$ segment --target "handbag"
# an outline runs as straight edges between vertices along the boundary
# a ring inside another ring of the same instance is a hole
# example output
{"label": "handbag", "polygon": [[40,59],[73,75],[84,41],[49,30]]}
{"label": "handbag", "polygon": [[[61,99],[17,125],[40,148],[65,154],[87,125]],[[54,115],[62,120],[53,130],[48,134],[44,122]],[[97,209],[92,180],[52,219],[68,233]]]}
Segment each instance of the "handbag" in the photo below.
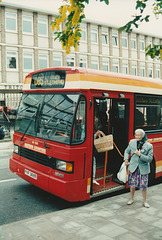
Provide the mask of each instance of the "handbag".
{"label": "handbag", "polygon": [[126,183],[127,177],[127,168],[124,162],[123,162],[120,168],[118,173],[117,174],[117,178],[124,183]]}
{"label": "handbag", "polygon": [[94,144],[97,151],[98,152],[105,152],[113,149],[113,135],[109,134],[111,135],[105,135],[104,133],[100,133],[99,137],[98,139],[94,139]]}

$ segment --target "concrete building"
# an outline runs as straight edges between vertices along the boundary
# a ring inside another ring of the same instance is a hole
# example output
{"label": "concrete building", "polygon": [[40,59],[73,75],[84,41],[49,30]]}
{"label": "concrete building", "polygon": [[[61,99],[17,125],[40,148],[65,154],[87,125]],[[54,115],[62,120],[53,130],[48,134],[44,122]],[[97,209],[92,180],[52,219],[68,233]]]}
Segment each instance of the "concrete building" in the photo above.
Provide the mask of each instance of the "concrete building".
{"label": "concrete building", "polygon": [[[55,37],[51,30],[51,19],[57,15],[50,12],[44,12],[43,10],[35,9],[18,5],[5,3],[1,2],[0,5],[0,86],[7,88],[21,88],[25,77],[29,72],[48,67],[63,66],[76,66],[85,67],[107,71],[117,72],[134,75],[162,79],[162,62],[159,60],[153,60],[149,57],[145,55],[145,47],[150,44],[162,44],[162,38],[156,36],[146,35],[136,32],[130,33],[122,32],[118,32],[117,27],[108,25],[106,23],[102,23],[86,20],[84,22],[81,26],[82,30],[82,36],[78,50],[78,53],[72,50],[71,54],[66,55],[59,42],[54,40]],[[19,100],[20,99],[11,94],[6,97],[6,105],[10,106],[17,105]],[[5,96],[0,95],[0,100]]]}

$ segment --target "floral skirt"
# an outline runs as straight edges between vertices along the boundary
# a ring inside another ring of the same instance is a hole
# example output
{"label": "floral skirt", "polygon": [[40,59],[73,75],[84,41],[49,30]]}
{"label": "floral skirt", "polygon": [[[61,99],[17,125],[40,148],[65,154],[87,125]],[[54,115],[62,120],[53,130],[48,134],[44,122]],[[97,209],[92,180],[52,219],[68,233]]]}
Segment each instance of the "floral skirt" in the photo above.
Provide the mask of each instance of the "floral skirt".
{"label": "floral skirt", "polygon": [[139,168],[137,168],[134,173],[129,172],[128,179],[128,186],[130,186],[132,188],[138,188],[142,190],[147,190],[148,184],[148,175],[149,174],[141,175]]}

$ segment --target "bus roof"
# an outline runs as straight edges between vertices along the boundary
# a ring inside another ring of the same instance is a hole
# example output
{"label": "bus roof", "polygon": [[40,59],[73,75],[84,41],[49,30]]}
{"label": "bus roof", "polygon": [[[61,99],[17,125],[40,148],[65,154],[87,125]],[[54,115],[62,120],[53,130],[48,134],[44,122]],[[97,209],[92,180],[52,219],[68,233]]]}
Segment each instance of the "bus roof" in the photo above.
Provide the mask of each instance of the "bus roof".
{"label": "bus roof", "polygon": [[59,70],[60,71],[66,71],[66,76],[64,89],[87,89],[108,90],[112,90],[126,92],[140,93],[153,94],[157,94],[162,95],[162,80],[150,78],[134,76],[130,75],[117,73],[109,72],[98,70],[88,69],[76,67],[58,67],[56,68],[50,68],[37,71],[31,73],[27,75],[24,82],[24,86],[23,90],[27,90],[31,89],[31,85],[32,75],[38,73],[42,73],[42,72]]}

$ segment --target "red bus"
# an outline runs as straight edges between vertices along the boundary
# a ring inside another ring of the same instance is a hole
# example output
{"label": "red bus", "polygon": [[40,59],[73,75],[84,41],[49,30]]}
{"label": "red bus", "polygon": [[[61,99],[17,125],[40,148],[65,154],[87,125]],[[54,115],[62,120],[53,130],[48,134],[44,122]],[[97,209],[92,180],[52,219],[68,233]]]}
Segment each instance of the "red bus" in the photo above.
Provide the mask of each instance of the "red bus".
{"label": "red bus", "polygon": [[[23,95],[19,105],[15,125],[15,130],[13,138],[14,147],[14,151],[10,161],[10,169],[20,177],[42,189],[69,201],[82,201],[90,199],[97,196],[126,188],[128,184],[123,184],[117,180],[116,176],[123,160],[123,153],[128,144],[129,140],[133,138],[135,128],[140,128],[144,129],[148,137],[148,141],[153,144],[154,152],[154,158],[151,164],[151,172],[149,176],[149,182],[151,182],[156,178],[162,176],[162,81],[154,79],[145,78],[80,68],[58,67],[33,72],[26,76],[24,84]],[[94,158],[94,136],[95,128],[94,124],[96,115],[100,121],[99,128],[106,134],[112,134],[115,148],[107,153],[95,153],[96,165],[96,169],[95,178],[99,185],[93,184],[93,176],[95,163]],[[107,161],[106,167],[105,160]]]}

